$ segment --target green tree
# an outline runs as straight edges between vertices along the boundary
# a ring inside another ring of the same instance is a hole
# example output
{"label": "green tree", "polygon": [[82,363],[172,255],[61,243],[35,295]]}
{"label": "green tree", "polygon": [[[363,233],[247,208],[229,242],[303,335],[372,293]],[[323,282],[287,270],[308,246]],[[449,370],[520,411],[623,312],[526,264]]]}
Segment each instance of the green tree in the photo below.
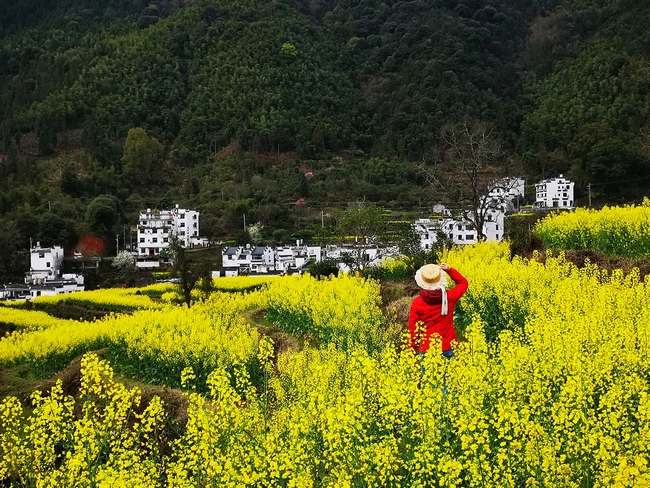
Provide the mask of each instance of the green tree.
{"label": "green tree", "polygon": [[212,276],[212,268],[209,262],[205,262],[199,266],[199,282],[200,290],[203,296],[203,300],[207,300],[212,292],[214,291],[214,282]]}
{"label": "green tree", "polygon": [[403,227],[398,231],[397,244],[401,255],[407,258],[410,273],[413,274],[422,266],[426,264],[439,262],[442,252],[446,249],[450,249],[453,245],[453,240],[444,232],[440,229],[437,230],[435,241],[429,250],[422,249],[420,236],[413,225],[409,223],[408,225]]}
{"label": "green tree", "polygon": [[138,127],[129,129],[124,148],[123,156],[121,160],[123,173],[127,176],[139,179],[141,181],[145,182],[153,180],[155,175],[159,169],[158,166],[162,162],[163,148],[157,139],[149,136],[143,128]]}
{"label": "green tree", "polygon": [[88,206],[86,213],[86,221],[91,230],[98,236],[103,238],[107,244],[113,242],[118,224],[120,220],[119,204],[116,198],[110,195],[100,195],[92,200]]}
{"label": "green tree", "polygon": [[172,262],[172,267],[171,272],[172,276],[178,279],[178,286],[185,302],[190,309],[191,305],[191,295],[193,290],[201,279],[201,271],[200,266],[191,259],[177,237],[174,234],[170,239],[169,252]]}
{"label": "green tree", "polygon": [[387,244],[387,229],[388,221],[383,209],[377,205],[358,203],[351,208],[337,213],[335,217],[336,221],[334,232],[338,241],[351,247],[353,251],[349,264],[354,272],[364,273],[365,266],[365,250],[374,245],[382,246]]}
{"label": "green tree", "polygon": [[6,278],[10,279],[19,275],[28,268],[19,269],[21,265],[29,265],[28,258],[26,264],[19,254],[21,246],[27,249],[27,245],[21,242],[22,235],[18,226],[15,221],[4,218],[0,222],[0,277]]}

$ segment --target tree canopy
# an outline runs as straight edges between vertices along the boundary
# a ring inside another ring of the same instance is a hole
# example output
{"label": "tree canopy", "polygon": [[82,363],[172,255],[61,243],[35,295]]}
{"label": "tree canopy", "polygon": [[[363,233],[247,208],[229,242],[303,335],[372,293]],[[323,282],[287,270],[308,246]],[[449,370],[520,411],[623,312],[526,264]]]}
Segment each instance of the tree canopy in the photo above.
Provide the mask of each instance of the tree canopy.
{"label": "tree canopy", "polygon": [[[499,134],[505,156],[496,165],[495,172],[521,167],[528,182],[562,173],[575,181],[578,201],[588,184],[610,200],[631,200],[646,193],[650,179],[649,107],[650,9],[637,0],[587,2],[574,0],[460,0],[385,2],[350,0],[262,2],[258,0],[136,1],[61,0],[57,2],[0,0],[0,213],[17,242],[2,269],[16,276],[23,261],[17,257],[31,237],[74,247],[76,240],[95,233],[113,243],[115,225],[135,222],[142,208],[170,208],[175,202],[201,211],[201,233],[216,240],[245,239],[242,218],[262,224],[260,239],[281,242],[314,237],[348,201],[365,201],[399,212],[420,214],[434,202],[419,165],[435,160],[445,148],[444,129],[467,120],[483,120]],[[91,202],[107,194],[116,200],[118,219],[110,223],[111,207],[103,198],[89,216]]]}

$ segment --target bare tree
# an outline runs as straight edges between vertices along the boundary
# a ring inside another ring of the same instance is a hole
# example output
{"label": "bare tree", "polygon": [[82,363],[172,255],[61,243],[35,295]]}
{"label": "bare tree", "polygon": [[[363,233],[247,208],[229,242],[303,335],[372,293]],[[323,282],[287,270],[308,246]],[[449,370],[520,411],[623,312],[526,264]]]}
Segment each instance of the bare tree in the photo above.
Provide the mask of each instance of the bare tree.
{"label": "bare tree", "polygon": [[485,240],[484,226],[492,211],[505,210],[506,196],[518,181],[513,178],[499,178],[497,165],[504,156],[503,143],[493,126],[484,122],[473,120],[466,120],[460,123],[447,125],[441,129],[440,137],[442,147],[429,153],[429,157],[423,160],[419,168],[429,184],[435,197],[451,207],[459,211],[463,219],[475,229],[479,240]]}
{"label": "bare tree", "polygon": [[641,129],[640,134],[639,141],[641,148],[642,153],[646,158],[650,157],[650,127],[645,129]]}

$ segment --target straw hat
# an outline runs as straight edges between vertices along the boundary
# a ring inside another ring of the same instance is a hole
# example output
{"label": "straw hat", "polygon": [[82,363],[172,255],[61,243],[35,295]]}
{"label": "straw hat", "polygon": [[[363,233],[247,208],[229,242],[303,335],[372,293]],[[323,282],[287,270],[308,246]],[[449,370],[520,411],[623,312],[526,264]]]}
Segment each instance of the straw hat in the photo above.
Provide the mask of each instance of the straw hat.
{"label": "straw hat", "polygon": [[447,282],[447,275],[438,265],[432,264],[428,264],[421,267],[415,274],[415,280],[419,287],[426,290],[441,289],[446,288]]}

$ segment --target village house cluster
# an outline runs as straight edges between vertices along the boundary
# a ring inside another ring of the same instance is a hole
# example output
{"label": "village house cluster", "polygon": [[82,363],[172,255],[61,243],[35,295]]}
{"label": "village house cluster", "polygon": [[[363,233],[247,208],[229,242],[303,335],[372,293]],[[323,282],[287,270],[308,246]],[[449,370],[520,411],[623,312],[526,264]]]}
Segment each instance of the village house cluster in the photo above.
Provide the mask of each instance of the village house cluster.
{"label": "village house cluster", "polygon": [[[335,261],[343,272],[349,271],[346,256],[357,251],[351,247],[330,245],[324,247],[307,245],[298,240],[295,246],[227,246],[222,249],[222,268],[213,274],[220,276],[232,276],[250,274],[291,274],[304,272],[309,263],[327,259]],[[200,236],[200,212],[182,208],[176,204],[171,210],[148,209],[140,213],[134,232],[138,235],[132,249],[136,266],[143,268],[156,268],[168,260],[167,252],[173,235],[184,248],[201,248],[209,245],[208,239]],[[80,274],[63,274],[64,250],[59,246],[43,247],[38,243],[30,248],[30,271],[26,273],[24,283],[5,285],[0,291],[0,299],[20,299],[80,291],[84,289],[84,277]],[[490,185],[488,193],[482,197],[481,208],[484,213],[483,233],[487,240],[498,242],[504,239],[505,215],[519,210],[520,203],[524,200],[524,179],[511,177],[496,180]],[[413,226],[420,238],[422,250],[430,250],[442,235],[457,245],[476,243],[479,237],[471,219],[472,215],[454,216],[444,205],[434,205],[432,218],[415,219]],[[574,208],[574,183],[560,175],[556,178],[545,179],[535,184],[536,196],[533,209]],[[385,257],[397,254],[396,248],[383,248],[369,244],[362,249],[364,267],[378,265]]]}
{"label": "village house cluster", "polygon": [[288,274],[301,273],[310,261],[320,262],[322,258],[322,250],[320,246],[306,246],[299,239],[294,246],[253,246],[249,245],[224,247],[222,251],[222,276],[233,276],[251,274]]}
{"label": "village house cluster", "polygon": [[[505,238],[505,221],[506,215],[519,210],[520,204],[524,199],[525,181],[521,178],[510,177],[496,180],[490,185],[488,193],[482,197],[480,207],[485,214],[482,231],[487,241],[499,242]],[[443,235],[448,238],[456,245],[471,244],[477,242],[479,235],[470,219],[461,217],[454,217],[450,211],[442,205],[434,205],[433,210],[433,218],[417,219],[414,223],[414,227],[420,238],[422,250],[430,250],[438,240],[439,236]],[[536,200],[533,207],[537,209],[560,208],[574,208],[574,183],[561,176],[557,178],[545,179],[535,185],[536,189]]]}

